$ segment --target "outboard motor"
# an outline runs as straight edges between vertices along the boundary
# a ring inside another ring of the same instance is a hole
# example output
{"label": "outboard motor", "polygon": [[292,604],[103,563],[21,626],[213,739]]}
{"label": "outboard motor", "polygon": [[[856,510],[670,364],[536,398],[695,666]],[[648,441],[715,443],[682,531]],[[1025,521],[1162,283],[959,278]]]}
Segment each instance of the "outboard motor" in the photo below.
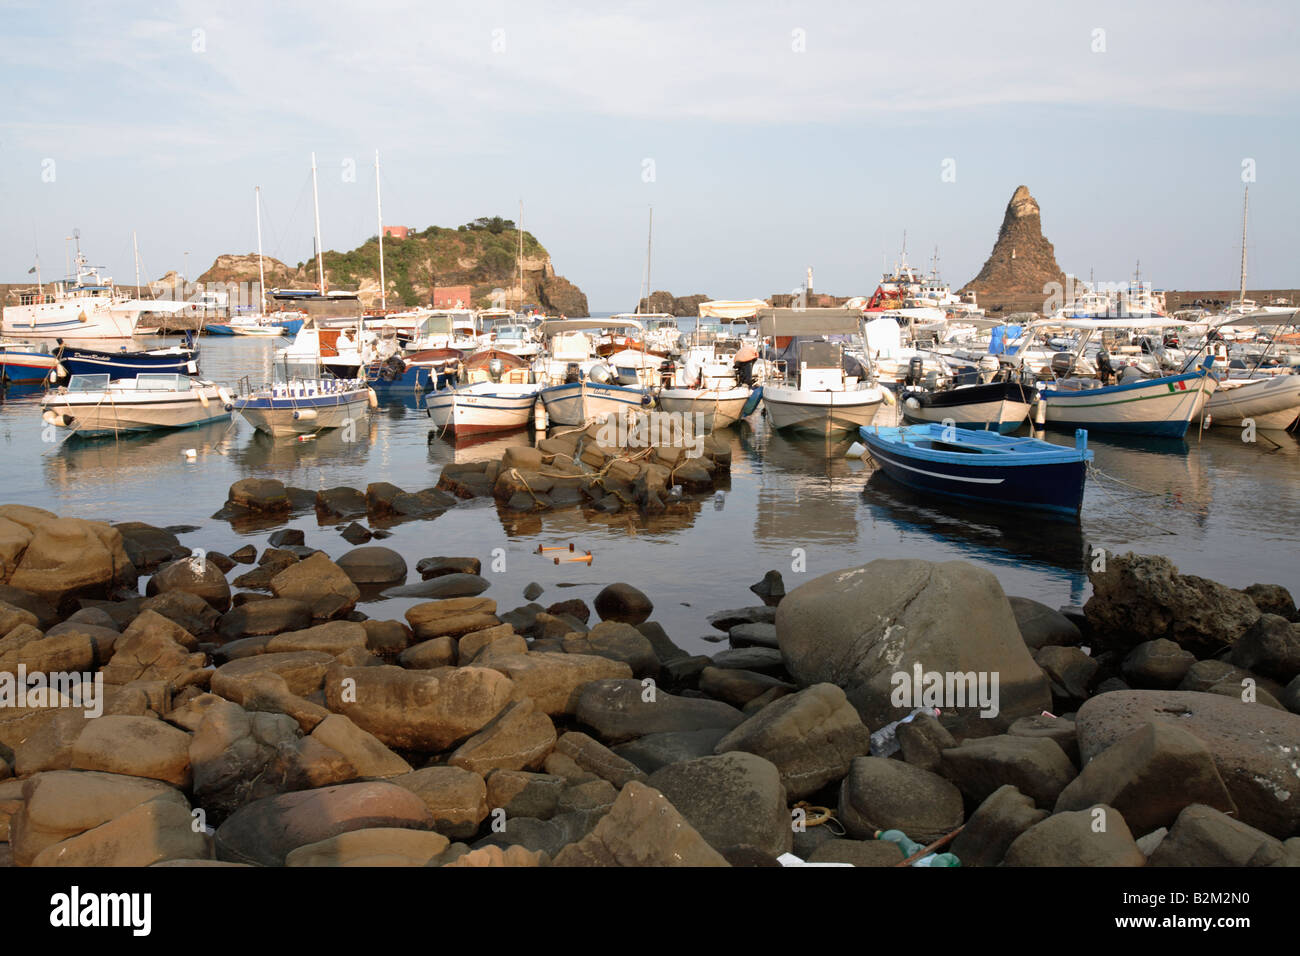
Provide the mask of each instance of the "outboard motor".
{"label": "outboard motor", "polygon": [[928,390],[932,391],[938,388],[940,381],[940,376],[938,370],[930,370],[924,374],[923,379],[924,387]]}
{"label": "outboard motor", "polygon": [[997,356],[987,354],[980,357],[978,364],[979,372],[979,380],[983,383],[988,383],[994,380],[1000,368],[1000,363]]}
{"label": "outboard motor", "polygon": [[1075,362],[1073,354],[1068,352],[1059,352],[1054,354],[1051,363],[1051,370],[1058,379],[1063,379],[1069,377],[1074,370]]}
{"label": "outboard motor", "polygon": [[489,376],[494,383],[500,383],[504,370],[504,363],[499,357],[495,356],[489,360],[487,368]]}
{"label": "outboard motor", "polygon": [[580,364],[571,362],[566,365],[564,384],[571,384],[578,383],[581,379]]}
{"label": "outboard motor", "polygon": [[736,362],[734,367],[737,381],[739,385],[746,386],[752,385],[754,379],[753,375],[753,371],[757,358],[753,358],[744,361]]}
{"label": "outboard motor", "polygon": [[1109,353],[1104,349],[1099,349],[1096,359],[1099,380],[1104,385],[1108,384],[1113,374]]}
{"label": "outboard motor", "polygon": [[919,356],[914,356],[909,360],[908,369],[905,379],[905,384],[912,385],[920,385],[924,374],[924,360]]}
{"label": "outboard motor", "polygon": [[611,383],[613,377],[608,366],[602,363],[599,363],[592,366],[587,373],[587,377],[590,382],[597,384],[606,385]]}
{"label": "outboard motor", "polygon": [[675,377],[676,364],[670,359],[666,359],[659,365],[659,373],[661,386],[667,388],[672,388]]}
{"label": "outboard motor", "polygon": [[1141,370],[1137,366],[1131,365],[1125,368],[1119,375],[1118,380],[1118,384],[1127,384],[1144,379],[1145,377]]}

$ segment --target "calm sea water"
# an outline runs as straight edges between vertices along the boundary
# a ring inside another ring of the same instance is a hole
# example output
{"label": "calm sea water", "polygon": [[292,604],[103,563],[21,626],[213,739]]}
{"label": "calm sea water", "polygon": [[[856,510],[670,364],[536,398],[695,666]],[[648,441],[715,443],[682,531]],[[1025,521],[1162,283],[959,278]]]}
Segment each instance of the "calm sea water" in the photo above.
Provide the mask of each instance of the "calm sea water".
{"label": "calm sea water", "polygon": [[[532,580],[544,585],[543,604],[576,596],[591,600],[605,583],[624,580],[644,590],[656,604],[655,616],[682,647],[703,652],[710,611],[758,602],[748,588],[769,569],[781,570],[788,590],[812,576],[878,558],[965,559],[987,566],[1007,590],[1056,606],[1086,601],[1090,548],[1166,554],[1183,570],[1239,587],[1255,582],[1279,583],[1300,592],[1294,559],[1300,506],[1300,443],[1289,433],[1263,433],[1250,445],[1234,429],[1214,428],[1183,441],[1092,439],[1097,469],[1113,480],[1090,477],[1080,524],[968,508],[911,493],[843,455],[849,443],[774,434],[756,414],[751,422],[724,432],[733,447],[733,469],[721,496],[697,502],[689,515],[647,519],[627,514],[587,517],[579,508],[528,517],[499,512],[492,502],[467,502],[434,520],[399,524],[382,544],[401,552],[412,569],[422,556],[479,556],[502,609],[525,603],[520,592]],[[531,442],[530,431],[458,445],[429,436],[430,423],[412,397],[383,404],[351,444],[336,430],[311,442],[271,441],[239,419],[194,430],[124,440],[43,442],[38,395],[8,395],[0,407],[0,502],[36,505],[63,515],[161,525],[194,524],[201,529],[180,537],[189,546],[228,551],[250,542],[264,548],[268,531],[242,534],[210,516],[223,504],[229,484],[248,476],[270,477],[311,489],[387,480],[411,491],[435,485],[443,464],[497,457],[507,445]],[[204,339],[201,363],[204,377],[223,382],[269,380],[275,339]],[[336,557],[349,548],[335,526],[305,515],[289,523],[306,531],[307,541]],[[534,553],[537,546],[571,543],[594,554],[592,566],[555,563]],[[415,600],[387,600],[362,605],[372,617],[396,617]],[[504,549],[505,572],[488,571],[494,549]],[[1049,440],[1070,445],[1071,434],[1047,432]],[[806,572],[792,572],[797,548],[804,557]]]}

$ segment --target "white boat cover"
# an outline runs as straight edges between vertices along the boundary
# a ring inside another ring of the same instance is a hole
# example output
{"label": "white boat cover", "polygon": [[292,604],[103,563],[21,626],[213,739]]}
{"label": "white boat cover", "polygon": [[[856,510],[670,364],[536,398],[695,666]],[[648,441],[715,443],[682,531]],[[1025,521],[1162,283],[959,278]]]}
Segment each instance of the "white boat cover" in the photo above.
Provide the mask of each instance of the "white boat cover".
{"label": "white boat cover", "polygon": [[779,309],[768,307],[759,312],[759,335],[764,336],[809,336],[843,334],[855,334],[861,331],[863,317],[860,311],[849,309]]}
{"label": "white boat cover", "polygon": [[700,303],[698,307],[699,318],[716,318],[730,320],[748,319],[756,316],[759,309],[767,308],[768,304],[765,300],[753,299],[749,300],[713,300]]}

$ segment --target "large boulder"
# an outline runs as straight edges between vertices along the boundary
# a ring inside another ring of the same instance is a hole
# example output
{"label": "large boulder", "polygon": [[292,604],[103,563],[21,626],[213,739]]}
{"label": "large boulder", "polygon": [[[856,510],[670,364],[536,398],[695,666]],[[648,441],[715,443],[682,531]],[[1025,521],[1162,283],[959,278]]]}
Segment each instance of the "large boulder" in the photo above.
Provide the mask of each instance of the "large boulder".
{"label": "large boulder", "polygon": [[1011,784],[1042,808],[1052,808],[1062,791],[1076,775],[1077,771],[1060,746],[1052,739],[1001,735],[992,737],[964,741],[960,746],[943,750],[940,772],[974,802],[981,802],[1002,786]]}
{"label": "large boulder", "polygon": [[244,806],[218,827],[215,840],[218,859],[267,866],[283,865],[288,854],[295,849],[352,831],[378,827],[392,827],[432,831],[434,821],[424,802],[409,790],[388,782],[375,781],[340,785],[267,797]]}
{"label": "large boulder", "polygon": [[172,532],[140,522],[123,522],[112,526],[121,534],[126,554],[138,571],[149,572],[166,563],[190,555],[191,549],[184,547]]}
{"label": "large boulder", "polygon": [[182,800],[156,798],[141,803],[104,824],[48,847],[35,857],[31,865],[81,868],[96,867],[142,867],[169,860],[206,860],[212,855],[211,841],[205,832],[194,830],[191,812]]}
{"label": "large boulder", "polygon": [[1233,648],[1231,659],[1233,664],[1285,684],[1300,674],[1300,623],[1293,623],[1276,614],[1265,613],[1240,639]]}
{"label": "large boulder", "polygon": [[995,866],[1000,863],[1012,842],[1031,827],[1047,818],[1049,810],[1035,808],[1033,799],[1021,793],[1010,784],[1001,787],[988,796],[972,814],[950,847],[951,852],[958,857],[963,866]]}
{"label": "large boulder", "polygon": [[455,766],[437,766],[420,769],[403,775],[390,778],[391,782],[408,789],[423,801],[433,817],[435,829],[449,838],[462,839],[473,836],[489,813],[488,788],[483,777],[476,773]]}
{"label": "large boulder", "polygon": [[530,697],[541,711],[553,717],[576,712],[580,692],[587,685],[596,680],[630,678],[632,673],[628,664],[606,657],[593,655],[546,652],[526,652],[494,656],[484,665],[504,673],[514,682],[516,697]]}
{"label": "large boulder", "polygon": [[564,651],[568,653],[601,656],[626,663],[631,669],[633,677],[657,677],[659,672],[659,659],[651,642],[637,628],[625,623],[609,620],[604,620],[586,633],[573,633],[566,636],[563,641]]}
{"label": "large boulder", "polygon": [[953,831],[962,824],[964,815],[962,795],[955,785],[935,774],[896,760],[869,756],[854,758],[840,788],[839,816],[850,836],[859,839],[872,839],[877,831],[895,829],[902,831],[915,841],[929,843]]}
{"label": "large boulder", "polygon": [[589,682],[580,689],[575,714],[579,722],[593,729],[605,743],[617,743],[648,734],[718,728],[729,730],[740,724],[745,717],[740,711],[722,702],[674,696],[635,679],[606,679]]}
{"label": "large boulder", "polygon": [[588,835],[563,849],[554,860],[556,866],[729,866],[727,862],[661,793],[638,781],[631,781],[623,788],[611,809]]}
{"label": "large boulder", "polygon": [[325,696],[328,709],[346,716],[390,747],[425,752],[447,750],[483,729],[512,700],[513,682],[499,671],[475,667],[429,671],[413,671],[390,665],[373,667],[333,667],[325,680]]}
{"label": "large boulder", "polygon": [[1145,865],[1147,859],[1137,845],[1122,815],[1115,808],[1099,805],[1085,810],[1057,813],[1032,826],[1010,844],[1003,859],[1003,866],[1031,866],[1140,867]]}
{"label": "large boulder", "polygon": [[494,769],[513,770],[535,770],[540,768],[555,745],[557,737],[554,725],[547,715],[536,708],[532,700],[525,698],[510,703],[488,724],[458,747],[448,760],[448,764],[483,775]]}
{"label": "large boulder", "polygon": [[1060,794],[1055,806],[1056,811],[1080,810],[1100,803],[1117,808],[1135,833],[1145,834],[1162,827],[1172,826],[1182,809],[1192,803],[1205,804],[1230,813],[1236,809],[1209,751],[1198,737],[1169,720],[1155,720],[1142,726],[1094,756],[1075,779]]}
{"label": "large boulder", "polygon": [[117,587],[136,585],[138,572],[127,556],[121,534],[109,524],[72,518],[58,518],[51,516],[34,529],[31,538],[7,583],[55,603],[68,596],[106,597]]}
{"label": "large boulder", "polygon": [[352,610],[360,596],[359,590],[344,571],[322,552],[316,552],[307,558],[283,569],[271,579],[270,587],[276,597],[293,599],[310,606],[315,619],[327,619],[344,616]]}
{"label": "large boulder", "polygon": [[1213,807],[1193,803],[1185,807],[1178,815],[1166,836],[1150,856],[1149,866],[1218,867],[1273,866],[1287,865],[1285,849],[1281,841],[1246,824]]}
{"label": "large boulder", "polygon": [[647,784],[660,792],[713,847],[721,852],[734,847],[751,847],[773,856],[789,852],[792,845],[792,827],[786,792],[777,769],[771,762],[741,750],[669,765],[657,771],[646,780]]}
{"label": "large boulder", "polygon": [[337,566],[342,569],[352,582],[358,585],[382,585],[399,584],[405,581],[408,571],[407,563],[398,552],[386,547],[369,546],[355,548],[342,555],[337,562]]}
{"label": "large boulder", "polygon": [[1031,651],[1047,646],[1076,646],[1082,642],[1082,636],[1077,626],[1058,610],[1024,597],[1010,596],[1008,598],[1022,638]]}
{"label": "large boulder", "polygon": [[870,732],[838,686],[822,682],[784,697],[765,707],[725,735],[713,749],[719,754],[731,751],[745,751],[761,756],[776,766],[790,800],[799,800],[844,777],[853,759],[868,754],[870,747]]}
{"label": "large boulder", "polygon": [[373,827],[345,832],[318,842],[301,846],[289,852],[285,858],[285,865],[292,867],[358,867],[427,866],[447,849],[450,841],[444,836],[435,832],[389,827]]}
{"label": "large boulder", "polygon": [[1260,611],[1248,595],[1207,579],[1183,574],[1164,556],[1140,555],[1129,553],[1108,556],[1104,571],[1092,571],[1089,575],[1094,590],[1084,609],[1091,630],[1109,644],[1125,648],[1163,637],[1202,655],[1233,644],[1259,619]]}
{"label": "large boulder", "polygon": [[212,674],[205,669],[205,655],[197,650],[197,640],[178,624],[152,610],[145,610],[138,615],[115,642],[112,660],[101,671],[105,684],[124,685],[139,681],[164,681],[177,691],[192,685],[205,687]]}
{"label": "large boulder", "polygon": [[502,622],[496,616],[496,602],[492,598],[464,597],[425,602],[409,608],[404,615],[417,640],[421,641],[443,636],[455,637],[498,625]]}
{"label": "large boulder", "polygon": [[594,602],[595,610],[603,621],[614,621],[634,625],[640,624],[648,619],[653,610],[653,604],[645,594],[636,588],[626,583],[615,583],[607,586],[598,594]]}
{"label": "large boulder", "polygon": [[146,593],[152,595],[175,591],[183,591],[201,597],[219,613],[223,613],[231,607],[231,589],[220,567],[209,558],[188,557],[173,561],[161,567],[148,581]]}
{"label": "large boulder", "polygon": [[183,788],[188,788],[191,781],[189,750],[191,738],[189,734],[155,718],[123,715],[104,715],[88,722],[73,747],[72,768],[125,774],[159,780]]}
{"label": "large boulder", "polygon": [[[776,627],[787,669],[802,686],[830,681],[842,687],[868,727],[880,727],[929,702],[915,699],[914,690],[937,679],[944,690],[939,705],[954,728],[969,736],[998,733],[1018,717],[1041,712],[1052,704],[1047,681],[1027,650],[1006,596],[993,574],[967,562],[930,563],[923,560],[880,560],[818,577],[790,592],[777,608]],[[982,706],[976,689],[981,680],[992,706]],[[923,680],[913,679],[918,668]]]}
{"label": "large boulder", "polygon": [[1117,691],[1096,696],[1080,707],[1076,720],[1081,758],[1086,763],[1152,721],[1169,721],[1200,740],[1211,756],[1242,821],[1276,837],[1285,838],[1300,830],[1300,800],[1296,800],[1296,746],[1300,738],[1300,715],[1220,695],[1182,691]]}
{"label": "large boulder", "polygon": [[312,620],[311,608],[301,601],[282,598],[271,598],[250,602],[233,608],[222,616],[217,629],[218,636],[224,641],[231,641],[247,637],[278,634],[285,631],[298,631],[310,627]]}

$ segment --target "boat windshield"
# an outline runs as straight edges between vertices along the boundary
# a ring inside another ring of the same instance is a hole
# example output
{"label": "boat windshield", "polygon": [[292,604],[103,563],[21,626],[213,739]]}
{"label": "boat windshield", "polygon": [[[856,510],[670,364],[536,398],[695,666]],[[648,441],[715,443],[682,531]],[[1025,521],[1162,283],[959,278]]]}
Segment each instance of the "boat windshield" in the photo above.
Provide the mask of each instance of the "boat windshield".
{"label": "boat windshield", "polygon": [[108,389],[110,378],[110,374],[72,375],[67,387],[69,391],[102,391]]}
{"label": "boat windshield", "polygon": [[189,377],[177,374],[153,373],[146,373],[136,376],[136,391],[147,390],[184,391],[190,390],[192,384]]}

